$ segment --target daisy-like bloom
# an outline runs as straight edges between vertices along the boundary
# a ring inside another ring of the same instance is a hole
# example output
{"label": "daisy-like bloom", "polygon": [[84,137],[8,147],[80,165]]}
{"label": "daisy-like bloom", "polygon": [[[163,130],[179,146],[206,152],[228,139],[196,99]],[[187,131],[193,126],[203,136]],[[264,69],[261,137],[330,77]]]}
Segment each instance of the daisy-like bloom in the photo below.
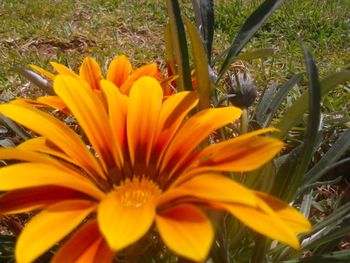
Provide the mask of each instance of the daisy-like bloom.
{"label": "daisy-like bloom", "polygon": [[198,99],[195,92],[180,92],[164,100],[162,88],[156,78],[142,77],[131,86],[129,96],[124,95],[112,82],[105,80],[100,81],[100,88],[107,100],[107,107],[102,107],[99,97],[83,80],[69,76],[57,76],[54,81],[55,92],[67,106],[82,128],[86,142],[64,123],[47,113],[35,108],[11,103],[0,105],[0,112],[39,135],[12,149],[0,149],[1,159],[15,159],[23,162],[0,168],[0,191],[7,191],[0,198],[0,213],[10,214],[42,209],[25,227],[16,244],[15,254],[18,262],[31,262],[69,234],[53,258],[52,262],[111,262],[115,254],[140,240],[149,233],[158,233],[168,248],[178,255],[200,262],[206,259],[214,238],[214,227],[205,212],[209,209],[227,211],[255,231],[296,248],[300,246],[296,234],[310,230],[310,224],[299,212],[276,198],[263,193],[252,191],[221,174],[222,171],[242,172],[254,170],[273,158],[283,145],[280,140],[259,136],[274,129],[260,130],[203,148],[198,147],[214,131],[239,117],[241,110],[234,107],[207,109],[187,118],[187,114],[196,106]]}
{"label": "daisy-like bloom", "polygon": [[[135,69],[133,69],[131,63],[125,55],[119,55],[111,61],[107,70],[106,77],[104,78],[100,67],[96,61],[91,57],[86,57],[83,62],[79,70],[79,75],[64,65],[54,62],[49,62],[58,74],[54,74],[40,67],[31,64],[30,67],[50,80],[53,81],[57,75],[66,75],[85,81],[90,88],[99,96],[102,101],[104,100],[103,94],[101,94],[101,86],[100,81],[103,79],[109,80],[119,89],[122,94],[128,95],[131,87],[136,80],[143,76],[148,76],[156,78],[160,83],[163,89],[164,96],[168,96],[172,94],[173,90],[169,84],[177,77],[175,76],[168,78],[165,77],[155,63],[145,65]],[[46,107],[48,106],[68,113],[66,106],[58,96],[44,96],[34,99],[28,99],[18,98],[16,101],[17,104],[38,106],[39,107]]]}

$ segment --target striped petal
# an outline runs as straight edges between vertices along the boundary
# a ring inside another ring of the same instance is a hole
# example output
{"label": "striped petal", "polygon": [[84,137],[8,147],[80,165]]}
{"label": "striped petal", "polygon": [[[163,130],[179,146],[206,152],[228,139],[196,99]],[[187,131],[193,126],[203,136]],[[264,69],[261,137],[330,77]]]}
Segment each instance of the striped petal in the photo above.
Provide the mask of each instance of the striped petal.
{"label": "striped petal", "polygon": [[311,229],[311,225],[309,221],[299,212],[295,209],[277,198],[261,192],[255,192],[256,196],[259,198],[269,206],[284,223],[296,233],[309,232]]}
{"label": "striped petal", "polygon": [[230,140],[209,146],[200,153],[197,159],[198,160],[198,167],[191,171],[193,173],[202,173],[208,171],[222,171],[243,172],[255,170],[269,161],[280,151],[284,144],[283,142],[277,139],[265,137],[257,137],[257,135],[276,130],[274,129],[264,129],[246,134]]}
{"label": "striped petal", "polygon": [[68,172],[51,165],[38,163],[24,163],[20,164],[17,164],[4,167],[0,169],[0,191],[6,191],[26,188],[33,187],[54,185],[52,186],[60,186],[75,190],[86,194],[98,200],[103,198],[104,194],[90,181],[81,175],[74,172]]}
{"label": "striped petal", "polygon": [[238,204],[216,204],[230,213],[237,218],[246,225],[256,231],[270,238],[292,246],[294,248],[298,249],[300,246],[299,242],[293,230],[284,222],[268,207],[266,203],[257,198],[258,207],[254,207],[246,206]]}
{"label": "striped petal", "polygon": [[156,64],[150,64],[141,67],[132,72],[132,73],[128,78],[123,84],[124,85],[120,86],[120,89],[123,94],[129,94],[130,90],[130,89],[133,85],[135,81],[144,76],[154,76],[157,72],[157,68]]}
{"label": "striped petal", "polygon": [[88,201],[77,201],[66,201],[55,204],[42,211],[31,220],[26,226],[20,235],[16,245],[15,253],[17,262],[22,263],[31,262],[63,238],[78,226],[93,210],[95,206],[94,204]]}
{"label": "striped petal", "polygon": [[9,104],[2,104],[0,107],[0,113],[1,113],[24,126],[45,137],[69,156],[73,159],[79,162],[80,166],[94,174],[104,178],[105,177],[100,166],[92,154],[88,150],[85,145],[76,133],[75,133],[63,123],[49,114],[36,109],[19,105]]}
{"label": "striped petal", "polygon": [[9,214],[22,213],[42,208],[55,203],[66,200],[89,199],[88,196],[76,191],[64,187],[56,186],[43,186],[39,187],[33,187],[15,190],[10,191],[0,196],[0,214]]}
{"label": "striped petal", "polygon": [[59,263],[63,262],[68,263],[105,263],[112,262],[114,257],[114,252],[110,250],[99,230],[98,225],[96,220],[88,223],[83,226],[66,242],[64,244],[62,248],[60,248],[53,258],[51,262],[54,263]]}
{"label": "striped petal", "polygon": [[103,78],[102,75],[101,70],[97,62],[91,57],[86,57],[83,62],[80,68],[79,74],[81,78],[85,80],[93,90],[100,90],[100,82]]}
{"label": "striped petal", "polygon": [[233,107],[227,107],[223,108],[219,108],[203,110],[186,121],[174,138],[168,148],[162,161],[160,172],[167,171],[167,173],[171,174],[175,172],[176,168],[180,167],[196,147],[214,131],[219,128],[220,128],[239,117],[241,113],[240,109]]}
{"label": "striped petal", "polygon": [[151,152],[159,114],[161,107],[163,96],[162,90],[159,84],[155,79],[148,77],[142,77],[134,84],[130,92],[127,119],[127,136],[131,162],[134,167],[134,173],[138,173],[143,172],[149,161]]}
{"label": "striped petal", "polygon": [[195,198],[194,200],[201,202],[221,202],[238,203],[246,205],[255,207],[257,205],[255,196],[253,192],[243,186],[224,176],[217,174],[206,174],[204,175],[197,176],[187,181],[176,187],[172,188],[167,191],[159,198],[158,205],[159,206],[170,202],[176,200],[188,198]]}
{"label": "striped petal", "polygon": [[124,82],[126,81],[130,74],[132,70],[132,67],[130,62],[125,55],[120,55],[112,60],[109,66],[107,73],[106,79],[114,83],[117,87],[121,87]]}
{"label": "striped petal", "polygon": [[178,255],[188,258],[197,262],[203,262],[208,255],[214,238],[214,231],[210,221],[201,210],[191,205],[180,205],[171,208],[164,212],[156,216],[156,225],[162,239],[167,246]]}
{"label": "striped petal", "polygon": [[113,148],[115,144],[111,141],[112,133],[107,114],[101,102],[94,92],[81,81],[68,76],[58,76],[54,82],[54,87],[55,91],[65,103],[83,129],[94,149],[101,158],[99,159],[106,170],[106,165],[112,167],[114,166],[113,153],[114,152]]}
{"label": "striped petal", "polygon": [[154,155],[153,158],[155,163],[160,162],[162,155],[182,123],[187,114],[197,105],[198,101],[198,96],[196,92],[181,92],[169,97],[163,104],[160,113],[156,132],[155,139],[155,143],[153,147],[153,151]]}
{"label": "striped petal", "polygon": [[117,154],[115,155],[115,159],[118,166],[121,169],[124,163],[124,158],[127,153],[126,126],[126,118],[128,107],[128,97],[120,93],[119,89],[111,82],[106,80],[101,80],[101,86],[107,100],[108,107],[108,111],[109,119],[112,131],[112,136],[114,137]]}
{"label": "striped petal", "polygon": [[50,62],[50,63],[53,67],[58,73],[59,74],[63,75],[67,75],[75,78],[79,78],[79,76],[70,69],[67,67],[61,64],[53,62]]}
{"label": "striped petal", "polygon": [[110,247],[115,251],[121,250],[135,242],[144,236],[148,231],[152,225],[155,215],[155,203],[152,201],[147,202],[143,205],[137,206],[128,205],[122,202],[121,198],[119,198],[115,192],[113,192],[100,202],[98,209],[98,216],[97,216],[100,229]]}

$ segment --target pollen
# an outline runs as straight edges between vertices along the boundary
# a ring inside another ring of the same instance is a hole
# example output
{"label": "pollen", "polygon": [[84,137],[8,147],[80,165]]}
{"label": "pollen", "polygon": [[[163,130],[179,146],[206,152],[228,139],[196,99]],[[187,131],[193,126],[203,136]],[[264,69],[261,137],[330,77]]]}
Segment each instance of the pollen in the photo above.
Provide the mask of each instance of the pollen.
{"label": "pollen", "polygon": [[129,207],[134,207],[136,208],[141,207],[145,204],[149,202],[160,195],[161,191],[158,185],[152,181],[147,179],[142,178],[142,179],[137,178],[133,178],[132,180],[126,179],[120,186],[116,187],[115,192],[118,198],[123,205]]}

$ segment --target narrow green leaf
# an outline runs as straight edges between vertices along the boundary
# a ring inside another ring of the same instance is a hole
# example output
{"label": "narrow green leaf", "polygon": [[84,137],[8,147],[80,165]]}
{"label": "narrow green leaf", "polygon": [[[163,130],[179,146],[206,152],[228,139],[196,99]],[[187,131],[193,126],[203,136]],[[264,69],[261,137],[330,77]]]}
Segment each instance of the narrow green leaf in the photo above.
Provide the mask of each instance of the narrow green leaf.
{"label": "narrow green leaf", "polygon": [[171,38],[173,44],[175,56],[175,62],[177,69],[176,71],[179,76],[177,83],[177,91],[188,90],[192,90],[192,85],[191,76],[188,53],[186,36],[184,26],[181,17],[180,7],[177,0],[167,0],[166,2],[169,19]]}
{"label": "narrow green leaf", "polygon": [[238,55],[234,58],[234,61],[239,60],[243,60],[245,61],[257,59],[270,57],[271,56],[274,54],[274,49],[272,48],[258,48],[260,49],[256,49],[242,53]]}
{"label": "narrow green leaf", "polygon": [[235,56],[237,56],[242,49],[246,44],[254,35],[262,25],[272,14],[283,2],[283,0],[265,0],[248,18],[243,25],[237,35],[233,42],[225,59],[222,65],[220,70],[218,79],[220,79],[225,73],[229,67],[233,60]]}
{"label": "narrow green leaf", "polygon": [[31,136],[19,125],[10,119],[5,116],[1,114],[0,115],[0,122],[3,122],[5,124],[20,137],[25,140],[27,140],[31,138]]}
{"label": "narrow green leaf", "polygon": [[284,261],[280,262],[282,263],[346,263],[350,262],[350,249],[347,250],[337,251],[329,253],[322,255],[317,255],[301,259]]}
{"label": "narrow green leaf", "polygon": [[38,87],[42,90],[49,95],[55,95],[55,93],[53,89],[52,82],[44,78],[39,74],[29,69],[18,67],[19,68],[15,68],[15,70],[32,83]]}
{"label": "narrow green leaf", "polygon": [[197,90],[199,94],[199,105],[198,103],[199,110],[205,109],[210,107],[210,82],[208,68],[208,62],[207,55],[205,51],[204,47],[199,34],[195,26],[191,24],[189,20],[184,18],[184,22],[186,26],[191,42],[193,54],[195,65],[195,74],[197,82]]}
{"label": "narrow green leaf", "polygon": [[[301,121],[304,113],[307,111],[308,106],[309,94],[305,92],[291,107],[287,109],[286,113],[284,115],[275,126],[281,132],[275,134],[276,137],[283,138],[285,137],[290,129]],[[350,71],[346,70],[342,70],[331,75],[327,77],[320,82],[321,90],[321,95],[323,96],[327,94],[330,90],[338,85],[350,80]]]}
{"label": "narrow green leaf", "polygon": [[215,20],[214,13],[214,1],[212,0],[201,0],[200,2],[201,18],[202,22],[201,27],[201,31],[202,35],[206,48],[209,64],[211,60],[212,46],[214,34],[214,24]]}
{"label": "narrow green leaf", "polygon": [[349,128],[342,134],[341,135],[332,146],[326,153],[305,176],[303,181],[303,185],[309,184],[314,182],[321,178],[324,174],[328,172],[333,163],[337,161],[345,152],[350,146],[350,128]]}
{"label": "narrow green leaf", "polygon": [[307,73],[309,81],[309,115],[308,119],[306,137],[305,135],[303,150],[302,155],[300,159],[296,168],[294,179],[291,183],[288,193],[287,201],[292,200],[299,186],[311,160],[318,137],[321,118],[321,114],[320,110],[321,106],[321,93],[319,80],[318,75],[318,70],[313,60],[311,55],[307,49],[303,46],[303,51],[306,64],[307,68]]}
{"label": "narrow green leaf", "polygon": [[175,65],[175,62],[173,42],[171,36],[171,32],[170,25],[168,22],[165,29],[165,49],[166,61],[167,65],[170,69],[172,74],[176,75],[177,73]]}
{"label": "narrow green leaf", "polygon": [[262,128],[264,122],[265,122],[266,117],[270,104],[277,89],[277,83],[273,83],[271,86],[266,89],[261,97],[261,98],[255,109],[255,111],[254,113],[257,121]]}

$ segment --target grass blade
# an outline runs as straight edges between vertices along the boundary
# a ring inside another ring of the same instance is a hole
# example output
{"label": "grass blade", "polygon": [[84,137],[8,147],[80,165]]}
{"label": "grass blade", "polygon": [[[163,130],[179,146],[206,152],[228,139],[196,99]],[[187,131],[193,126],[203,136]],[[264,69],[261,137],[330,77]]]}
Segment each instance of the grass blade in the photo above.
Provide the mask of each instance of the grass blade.
{"label": "grass blade", "polygon": [[283,2],[283,0],[265,0],[248,18],[241,28],[233,42],[225,59],[222,65],[220,70],[218,79],[220,79],[225,73],[229,67],[229,66],[233,61],[234,57],[237,56],[242,49],[246,44],[254,35],[262,25],[271,15]]}
{"label": "grass blade", "polygon": [[171,38],[173,44],[175,56],[175,61],[177,68],[176,74],[180,75],[177,81],[177,90],[179,91],[188,90],[192,90],[191,74],[190,70],[187,43],[184,26],[181,17],[180,7],[177,0],[167,0],[166,2],[169,19]]}
{"label": "grass blade", "polygon": [[184,19],[184,22],[188,31],[191,42],[193,54],[195,65],[195,74],[197,82],[197,90],[199,94],[199,105],[198,103],[199,110],[205,109],[210,107],[210,82],[208,68],[208,62],[207,55],[204,48],[202,41],[198,32],[195,26],[191,24],[190,20]]}

